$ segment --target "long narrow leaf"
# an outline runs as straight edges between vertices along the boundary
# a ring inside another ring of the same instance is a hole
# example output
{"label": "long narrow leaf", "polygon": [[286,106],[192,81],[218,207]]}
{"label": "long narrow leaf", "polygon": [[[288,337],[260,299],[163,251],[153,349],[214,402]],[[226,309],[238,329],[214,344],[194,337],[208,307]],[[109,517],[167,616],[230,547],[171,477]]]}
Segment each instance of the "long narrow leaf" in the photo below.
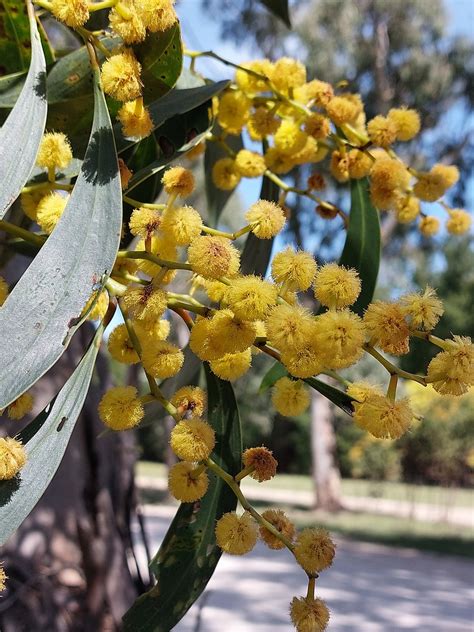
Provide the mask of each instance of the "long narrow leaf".
{"label": "long narrow leaf", "polygon": [[28,1],[28,14],[30,23],[31,45],[32,52],[30,66],[24,86],[15,105],[0,131],[0,218],[3,216],[20,193],[34,165],[40,142],[44,131],[47,112],[46,87],[46,64],[32,4]]}
{"label": "long narrow leaf", "polygon": [[28,457],[26,465],[14,479],[0,482],[0,545],[4,544],[34,508],[48,486],[60,464],[68,444],[70,437],[82,408],[88,391],[100,342],[102,330],[100,330],[78,366],[50,406],[26,427],[19,437],[23,441]]}
{"label": "long narrow leaf", "polygon": [[37,381],[61,356],[78,325],[82,309],[93,291],[100,288],[105,275],[110,274],[118,249],[122,217],[121,189],[116,150],[109,115],[99,80],[96,73],[94,121],[88,148],[74,191],[58,224],[30,266],[21,278],[0,311],[0,408],[4,408]]}
{"label": "long narrow leaf", "polygon": [[370,201],[367,179],[351,180],[351,208],[345,245],[339,263],[346,266],[355,268],[359,273],[362,283],[362,292],[352,309],[361,315],[371,301],[374,293],[378,274],[380,259],[380,226],[378,212]]}
{"label": "long narrow leaf", "polygon": [[[157,581],[157,585],[139,598],[124,617],[124,631],[129,632],[169,632],[185,614],[204,589],[213,573],[221,555],[221,551],[216,544],[214,531],[215,523],[224,513],[235,509],[237,499],[221,480],[210,474],[210,483],[208,491],[200,502],[181,504],[157,554],[150,565]],[[221,466],[234,476],[240,468],[241,446],[240,424],[237,406],[231,385],[218,379],[206,368],[206,374],[209,402],[209,421],[216,433],[216,448],[211,457]]]}

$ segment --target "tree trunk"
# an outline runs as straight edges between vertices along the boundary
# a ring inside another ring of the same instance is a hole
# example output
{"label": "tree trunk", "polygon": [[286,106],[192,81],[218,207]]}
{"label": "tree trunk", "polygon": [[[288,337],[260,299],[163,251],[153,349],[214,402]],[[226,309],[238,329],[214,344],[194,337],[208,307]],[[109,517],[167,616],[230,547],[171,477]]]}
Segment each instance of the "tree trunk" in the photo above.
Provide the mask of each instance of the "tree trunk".
{"label": "tree trunk", "polygon": [[[133,433],[110,433],[100,436],[104,429],[97,417],[97,405],[102,393],[111,385],[107,363],[99,353],[95,376],[84,408],[62,462],[52,482],[34,510],[8,542],[2,553],[8,579],[6,595],[0,602],[0,627],[3,632],[108,632],[120,629],[121,617],[150,579],[142,580],[137,567],[133,568],[133,546],[131,534],[131,523],[135,507],[134,464],[136,457]],[[91,336],[92,328],[84,326],[75,336],[68,351],[50,373],[35,386],[36,414],[57,392],[77,364]],[[5,423],[8,434],[18,432],[18,422]]]}
{"label": "tree trunk", "polygon": [[313,471],[313,477],[315,497],[315,508],[330,511],[339,510],[342,506],[341,502],[340,473],[335,460],[336,437],[332,423],[332,412],[329,400],[316,391],[312,390],[311,395],[311,444]]}

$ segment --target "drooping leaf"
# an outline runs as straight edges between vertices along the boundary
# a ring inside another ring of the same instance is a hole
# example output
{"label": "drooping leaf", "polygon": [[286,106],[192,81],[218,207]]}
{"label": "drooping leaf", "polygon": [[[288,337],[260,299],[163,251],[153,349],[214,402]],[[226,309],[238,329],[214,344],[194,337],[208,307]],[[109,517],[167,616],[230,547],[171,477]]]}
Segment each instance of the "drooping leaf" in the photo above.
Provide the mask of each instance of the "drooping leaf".
{"label": "drooping leaf", "polygon": [[[314,377],[303,379],[303,381],[323,395],[347,414],[352,415],[353,411],[352,399],[344,392]],[[259,393],[263,393],[273,386],[280,378],[289,376],[289,373],[281,363],[276,361],[268,371],[263,378],[259,389]]]}
{"label": "drooping leaf", "polygon": [[[228,155],[221,145],[216,142],[207,142],[204,159],[205,179],[205,186],[208,214],[208,222],[210,227],[216,227],[220,216],[234,191],[223,190],[216,187],[212,178],[212,169],[217,160],[228,157]],[[230,135],[226,137],[226,143],[235,154],[243,148],[243,143],[241,134],[237,135]],[[213,130],[214,135],[218,136],[223,132],[216,121]]]}
{"label": "drooping leaf", "polygon": [[[124,616],[124,631],[129,632],[169,632],[185,614],[204,589],[213,573],[222,553],[216,544],[214,531],[215,523],[223,514],[236,508],[236,498],[221,479],[209,474],[210,482],[208,491],[199,503],[182,503],[157,554],[149,565],[158,582],[151,590],[139,597],[133,606]],[[216,447],[211,457],[223,468],[234,476],[240,469],[241,447],[240,423],[237,407],[231,384],[217,379],[206,366],[206,374],[209,402],[209,421],[216,433]]]}
{"label": "drooping leaf", "polygon": [[31,62],[26,81],[17,102],[0,130],[0,219],[17,197],[28,178],[34,164],[45,125],[47,110],[46,91],[45,93],[46,65],[32,5],[29,4],[30,31],[31,41]]}
{"label": "drooping leaf", "polygon": [[277,17],[289,28],[291,28],[291,24],[288,5],[288,0],[259,0],[264,5]]}
{"label": "drooping leaf", "polygon": [[345,244],[339,261],[340,265],[355,268],[359,273],[362,284],[361,294],[352,309],[361,316],[372,299],[376,285],[380,260],[380,246],[381,242],[379,216],[370,199],[367,178],[351,181],[351,208]]}
{"label": "drooping leaf", "polygon": [[143,93],[145,104],[156,100],[171,90],[176,83],[181,73],[183,61],[183,50],[179,22],[175,24],[164,32],[149,34],[144,42],[134,47],[135,54],[142,66]]}
{"label": "drooping leaf", "polygon": [[81,311],[93,291],[99,289],[105,276],[111,271],[118,249],[122,218],[121,188],[116,151],[109,115],[97,73],[95,77],[95,95],[94,122],[87,151],[78,180],[64,212],[55,229],[11,293],[0,311],[0,385],[0,408],[4,408],[37,381],[60,357],[81,321]]}
{"label": "drooping leaf", "polygon": [[90,347],[73,373],[54,400],[18,435],[25,446],[28,458],[26,464],[15,478],[7,481],[0,481],[0,545],[4,544],[34,508],[51,481],[61,462],[76,422],[84,403],[89,387],[101,338],[102,329],[99,329]]}
{"label": "drooping leaf", "polygon": [[[251,232],[247,237],[241,259],[241,270],[243,274],[256,274],[264,277],[267,271],[271,256],[274,239],[259,239]],[[279,197],[279,187],[273,182],[264,176],[262,183],[260,199],[277,202]]]}

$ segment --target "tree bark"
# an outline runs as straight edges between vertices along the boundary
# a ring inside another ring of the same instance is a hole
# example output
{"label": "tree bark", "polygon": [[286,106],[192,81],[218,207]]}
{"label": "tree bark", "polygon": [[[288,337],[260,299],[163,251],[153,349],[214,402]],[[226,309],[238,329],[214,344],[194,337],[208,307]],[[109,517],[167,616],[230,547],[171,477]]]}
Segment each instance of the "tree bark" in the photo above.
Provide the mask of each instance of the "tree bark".
{"label": "tree bark", "polygon": [[316,391],[312,390],[311,395],[311,446],[313,470],[313,477],[315,498],[314,505],[316,509],[322,509],[328,511],[336,511],[342,508],[340,482],[340,473],[335,458],[336,437],[332,423],[332,412],[329,400]]}
{"label": "tree bark", "polygon": [[[100,436],[104,429],[97,417],[97,404],[104,390],[110,387],[110,377],[106,360],[99,354],[95,376],[84,408],[58,471],[37,506],[5,546],[2,555],[9,578],[4,598],[0,602],[0,627],[3,632],[97,632],[119,630],[122,615],[150,579],[142,580],[136,567],[129,562],[134,559],[131,525],[135,507],[134,467],[136,456],[133,433],[110,433]],[[51,372],[34,387],[36,415],[57,392],[77,364],[91,337],[91,327],[84,326],[75,336],[68,351]],[[18,430],[18,422],[5,423],[7,433],[14,435]]]}

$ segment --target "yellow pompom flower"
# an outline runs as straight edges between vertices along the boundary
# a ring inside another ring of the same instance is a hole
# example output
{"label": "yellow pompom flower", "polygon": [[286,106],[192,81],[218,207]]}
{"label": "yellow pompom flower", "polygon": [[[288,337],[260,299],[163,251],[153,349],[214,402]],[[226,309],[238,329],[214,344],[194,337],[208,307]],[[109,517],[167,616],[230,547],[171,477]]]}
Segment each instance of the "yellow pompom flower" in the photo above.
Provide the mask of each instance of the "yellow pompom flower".
{"label": "yellow pompom flower", "polygon": [[350,178],[355,179],[360,179],[365,177],[369,175],[371,171],[373,163],[370,157],[360,150],[354,149],[349,152],[348,156],[349,160],[349,174]]}
{"label": "yellow pompom flower", "polygon": [[304,127],[304,131],[310,136],[316,139],[325,139],[329,135],[330,129],[330,123],[329,119],[325,116],[317,113],[313,113],[305,119]]}
{"label": "yellow pompom flower", "polygon": [[470,386],[474,385],[474,346],[469,337],[454,336],[453,340],[445,340],[447,349],[439,353],[433,358],[428,366],[427,375],[428,380],[436,391],[444,395],[453,395],[458,396],[467,392]]}
{"label": "yellow pompom flower", "polygon": [[263,482],[269,480],[275,476],[278,462],[273,456],[271,451],[262,445],[261,447],[250,448],[244,451],[242,455],[242,460],[245,468],[254,468],[250,475],[253,478],[259,482]]}
{"label": "yellow pompom flower", "polygon": [[141,98],[125,103],[120,109],[117,114],[118,119],[122,125],[122,132],[124,136],[128,137],[141,139],[149,136],[153,130],[153,123],[148,110],[143,106],[143,102]]}
{"label": "yellow pompom flower", "polygon": [[282,208],[278,205],[272,202],[264,200],[260,200],[253,204],[245,214],[245,218],[252,227],[252,231],[259,239],[269,239],[277,235],[282,229],[285,224],[285,215]]}
{"label": "yellow pompom flower", "polygon": [[397,160],[384,157],[378,157],[372,167],[370,175],[371,177],[370,187],[371,199],[375,206],[382,210],[385,210],[396,204],[398,189],[404,190],[407,186],[410,180],[410,175],[405,166]]}
{"label": "yellow pompom flower", "polygon": [[139,362],[139,357],[132,344],[125,324],[119,325],[110,333],[107,344],[110,355],[117,361],[124,364],[133,364]]}
{"label": "yellow pompom flower", "polygon": [[25,464],[27,460],[27,454],[25,449],[21,442],[9,437],[1,438],[0,439],[0,480],[9,480],[15,477]]}
{"label": "yellow pompom flower", "polygon": [[112,8],[109,14],[109,21],[111,29],[118,35],[119,35],[126,44],[133,44],[141,42],[146,38],[146,27],[142,19],[141,14],[137,11],[136,0],[120,0],[116,6]]}
{"label": "yellow pompom flower", "polygon": [[267,167],[276,174],[283,174],[289,172],[295,165],[293,158],[285,154],[275,147],[270,147],[266,152],[264,157]]}
{"label": "yellow pompom flower", "polygon": [[210,332],[211,324],[210,319],[206,318],[197,317],[195,322],[192,328],[189,340],[189,345],[194,354],[202,360],[209,361],[223,356],[221,341],[212,336]]}
{"label": "yellow pompom flower", "polygon": [[207,279],[217,279],[221,277],[233,277],[237,274],[240,264],[240,256],[239,252],[226,238],[215,236],[200,236],[192,241],[188,249],[188,260],[194,272],[202,276]]}
{"label": "yellow pompom flower", "polygon": [[170,492],[174,497],[181,502],[194,502],[202,498],[208,489],[209,481],[206,471],[195,474],[196,466],[192,463],[183,461],[174,465],[170,470],[168,478],[168,484]]}
{"label": "yellow pompom flower", "polygon": [[157,340],[166,340],[170,332],[170,323],[167,319],[163,319],[150,323],[146,321],[134,321],[133,326],[140,343],[141,347],[147,346]]}
{"label": "yellow pompom flower", "polygon": [[222,128],[230,134],[239,134],[249,117],[251,102],[246,95],[239,91],[228,91],[223,94],[219,100],[217,119]]}
{"label": "yellow pompom flower", "polygon": [[370,140],[376,145],[380,147],[386,148],[393,144],[397,138],[398,129],[395,123],[389,118],[377,114],[367,125],[367,130]]}
{"label": "yellow pompom flower", "polygon": [[208,458],[212,451],[215,445],[215,434],[213,429],[206,421],[196,418],[191,418],[179,422],[172,430],[170,438],[170,446],[177,457],[185,461],[198,462]]}
{"label": "yellow pompom flower", "polygon": [[334,92],[332,87],[329,83],[315,79],[294,89],[294,98],[299,101],[305,103],[314,102],[315,105],[322,107],[326,107],[330,101],[334,98]]}
{"label": "yellow pompom flower", "polygon": [[466,233],[470,228],[472,221],[471,215],[466,211],[462,209],[453,209],[449,211],[449,218],[446,223],[446,227],[449,233],[459,235]]}
{"label": "yellow pompom flower", "polygon": [[327,113],[332,121],[339,126],[343,124],[352,122],[359,115],[359,106],[348,98],[340,96],[336,96],[331,98],[329,102],[325,105]]}
{"label": "yellow pompom flower", "polygon": [[[102,320],[104,317],[107,311],[109,303],[109,297],[107,291],[103,290],[97,298],[97,292],[94,292],[88,300],[81,314],[83,317],[87,312],[87,319],[92,321],[95,320]],[[91,310],[92,303],[94,304]]]}
{"label": "yellow pompom flower", "polygon": [[458,182],[460,176],[459,169],[454,165],[447,165],[438,163],[433,166],[431,170],[431,174],[435,175],[443,186],[448,189]]}
{"label": "yellow pompom flower", "polygon": [[405,318],[405,312],[401,304],[397,303],[392,303],[378,300],[370,304],[364,315],[364,321],[371,344],[378,346],[384,351],[396,355],[402,355],[409,352],[409,328]]}
{"label": "yellow pompom flower", "polygon": [[293,348],[288,346],[281,352],[281,360],[287,369],[292,376],[304,379],[319,374],[324,368],[319,349],[312,337],[307,340],[306,345]]}
{"label": "yellow pompom flower", "polygon": [[139,14],[145,25],[150,32],[162,32],[172,27],[178,20],[174,7],[174,0],[135,0]]}
{"label": "yellow pompom flower", "polygon": [[195,179],[193,174],[190,170],[180,166],[176,166],[166,170],[163,176],[162,181],[165,192],[169,195],[178,195],[181,197],[188,197],[195,190]]}
{"label": "yellow pompom flower", "polygon": [[250,135],[253,140],[262,140],[262,139],[272,135],[276,132],[281,122],[272,112],[261,106],[255,109],[255,111],[251,114],[247,123],[247,128]]}
{"label": "yellow pompom flower", "polygon": [[[177,250],[176,245],[171,242],[159,233],[155,235],[152,235],[150,252],[160,258],[171,261],[177,261]],[[156,276],[162,269],[161,266],[146,260],[140,260],[138,264],[138,269],[142,271],[146,274],[152,277]],[[165,285],[170,282],[176,274],[177,271],[169,268],[162,279],[162,284]],[[145,251],[145,240],[140,240],[136,245],[135,251]]]}
{"label": "yellow pompom flower", "polygon": [[294,548],[294,554],[297,561],[307,573],[314,574],[319,572],[331,566],[335,553],[335,545],[330,536],[327,530],[320,528],[306,528],[297,537]]}
{"label": "yellow pompom flower", "polygon": [[40,167],[47,169],[64,169],[69,165],[72,159],[72,150],[69,142],[65,134],[52,132],[50,133],[45,133],[41,141],[36,160],[36,164]]}
{"label": "yellow pompom flower", "polygon": [[354,402],[354,420],[357,425],[364,429],[377,438],[385,438],[398,439],[408,430],[413,418],[413,413],[410,407],[408,398],[397,401],[393,401],[383,395],[374,394],[367,397],[362,403]]}
{"label": "yellow pompom flower", "polygon": [[39,191],[33,191],[30,193],[21,193],[20,200],[22,209],[26,216],[33,221],[36,221],[37,206],[39,202],[43,197],[43,193],[40,189]]}
{"label": "yellow pompom flower", "polygon": [[421,218],[418,226],[421,233],[426,237],[430,237],[436,235],[439,231],[440,227],[440,223],[439,219],[433,216],[425,216]]}
{"label": "yellow pompom flower", "polygon": [[193,207],[187,206],[177,207],[166,209],[162,216],[161,229],[167,238],[171,239],[176,245],[182,246],[189,245],[194,239],[200,235],[203,224],[201,216]]}
{"label": "yellow pompom flower", "polygon": [[459,178],[459,170],[454,166],[439,164],[435,164],[429,172],[420,173],[416,182],[413,188],[415,194],[424,201],[433,202],[437,200],[452,186],[456,183]]}
{"label": "yellow pompom flower", "polygon": [[284,284],[291,291],[304,291],[308,289],[312,283],[316,274],[317,266],[313,256],[309,252],[303,251],[296,251],[288,246],[285,250],[281,251],[274,256],[271,267],[272,272],[272,276],[275,282]]}
{"label": "yellow pompom flower", "polygon": [[153,283],[147,285],[136,287],[128,287],[121,299],[121,303],[127,313],[132,319],[147,322],[152,322],[158,319],[163,314],[167,307],[167,293],[159,288],[155,287]]}
{"label": "yellow pompom flower", "polygon": [[271,307],[275,305],[277,301],[278,293],[276,286],[254,275],[248,275],[232,280],[232,284],[228,288],[225,295],[225,299],[234,313],[236,317],[249,320],[259,320],[264,319]]}
{"label": "yellow pompom flower", "polygon": [[302,150],[305,145],[307,138],[307,134],[301,130],[298,124],[289,120],[283,120],[274,135],[274,140],[275,146],[283,155],[292,155]]}
{"label": "yellow pompom flower", "polygon": [[89,18],[88,0],[51,0],[51,11],[56,18],[71,28],[75,28],[83,26]]}
{"label": "yellow pompom flower", "polygon": [[221,358],[210,361],[210,367],[213,373],[222,380],[231,381],[235,381],[241,377],[250,369],[252,356],[250,348],[242,352],[238,353],[230,353],[225,355]]}
{"label": "yellow pompom flower", "polygon": [[325,632],[329,621],[330,615],[329,611],[325,603],[320,598],[300,598],[294,597],[290,605],[290,612],[291,620],[297,632]]}
{"label": "yellow pompom flower", "polygon": [[272,391],[272,403],[277,412],[284,416],[296,416],[306,411],[309,405],[310,401],[308,390],[303,381],[295,380],[285,377],[281,377],[275,384]]}
{"label": "yellow pompom flower", "polygon": [[23,394],[8,406],[7,413],[8,417],[13,420],[18,420],[22,418],[26,415],[32,410],[34,401],[33,396],[27,392]]}
{"label": "yellow pompom flower", "polygon": [[236,317],[232,311],[228,309],[221,309],[212,317],[209,323],[209,331],[208,335],[215,341],[216,347],[222,350],[221,356],[227,353],[238,353],[244,351],[252,345],[255,339],[257,332],[255,321],[246,320]]}
{"label": "yellow pompom flower", "polygon": [[7,298],[9,293],[9,287],[4,278],[0,276],[0,307],[3,305]]}
{"label": "yellow pompom flower", "polygon": [[356,270],[338,265],[334,263],[324,265],[320,268],[316,275],[314,286],[315,297],[319,300],[321,304],[331,309],[337,309],[352,305],[357,299],[361,290],[361,284],[359,276]]}
{"label": "yellow pompom flower", "polygon": [[409,223],[415,220],[418,216],[420,212],[420,203],[418,199],[413,196],[408,196],[404,197],[400,196],[396,201],[395,206],[395,210],[397,218],[400,223]]}
{"label": "yellow pompom flower", "polygon": [[184,360],[183,352],[176,346],[166,341],[157,340],[151,343],[142,349],[142,362],[145,370],[155,378],[165,379],[174,376],[179,372],[183,364]]}
{"label": "yellow pompom flower", "polygon": [[144,410],[136,388],[132,386],[121,386],[113,388],[105,393],[100,402],[98,408],[99,417],[104,424],[111,429],[118,431],[130,429],[136,426],[142,419],[144,415]]}
{"label": "yellow pompom flower", "polygon": [[0,565],[0,592],[5,590],[6,586],[6,581],[8,578],[2,565]]}
{"label": "yellow pompom flower", "polygon": [[[235,82],[241,91],[251,96],[268,90],[269,81],[268,78],[271,74],[274,65],[267,59],[260,59],[240,64],[241,68],[237,68],[235,75]],[[244,70],[247,69],[259,74],[267,79],[260,78]]]}
{"label": "yellow pompom flower", "polygon": [[63,213],[69,199],[69,195],[65,196],[56,192],[52,192],[42,198],[37,207],[37,215],[36,220],[43,231],[47,234],[51,234]]}
{"label": "yellow pompom flower", "polygon": [[256,523],[248,512],[243,513],[240,517],[234,512],[227,512],[217,522],[215,529],[216,539],[218,546],[227,553],[234,555],[242,555],[247,553],[253,549],[257,541],[258,532]]}
{"label": "yellow pompom flower", "polygon": [[134,210],[131,215],[129,223],[129,228],[132,235],[141,237],[143,239],[150,237],[161,227],[162,216],[160,212],[154,209],[150,209],[143,207],[141,207]]}
{"label": "yellow pompom flower", "polygon": [[330,369],[340,369],[348,367],[359,360],[363,352],[363,347],[365,340],[365,328],[362,319],[348,309],[329,311],[316,317],[316,324],[314,336],[314,341],[318,348],[323,364]]}
{"label": "yellow pompom flower", "polygon": [[400,141],[408,141],[415,137],[419,133],[421,125],[420,121],[420,117],[417,111],[413,109],[399,108],[394,108],[389,111],[387,118],[396,126],[396,138]]}
{"label": "yellow pompom flower", "polygon": [[[282,510],[274,510],[270,509],[262,512],[262,517],[268,522],[288,540],[292,541],[295,534],[295,527]],[[285,543],[264,526],[260,526],[259,529],[260,537],[270,549],[277,550],[283,549],[285,547]]]}
{"label": "yellow pompom flower", "polygon": [[266,171],[266,166],[264,158],[261,154],[244,149],[242,149],[237,154],[235,158],[235,167],[242,177],[255,178],[261,176]]}
{"label": "yellow pompom flower", "polygon": [[349,155],[346,153],[342,153],[338,150],[334,150],[331,155],[330,170],[332,176],[339,182],[346,182],[349,178]]}
{"label": "yellow pompom flower", "polygon": [[282,304],[273,308],[269,313],[265,322],[268,339],[271,345],[281,350],[291,350],[295,348],[304,347],[306,343],[312,336],[314,332],[314,319],[311,313],[305,308],[299,305],[292,305]]}
{"label": "yellow pompom flower", "polygon": [[374,395],[383,396],[383,392],[379,387],[363,381],[355,382],[349,385],[346,392],[348,396],[360,403],[362,403],[370,397]]}
{"label": "yellow pompom flower", "polygon": [[306,80],[306,68],[301,62],[295,59],[287,57],[282,57],[275,62],[271,71],[270,76],[272,83],[277,90],[281,92],[288,93],[290,89],[296,88],[303,85]]}
{"label": "yellow pompom flower", "polygon": [[141,66],[135,57],[132,49],[124,49],[123,52],[115,54],[108,58],[102,66],[101,75],[104,91],[113,98],[119,101],[127,102],[134,100],[141,96],[142,86],[140,76],[141,70]]}
{"label": "yellow pompom flower", "polygon": [[186,412],[190,412],[195,416],[200,417],[203,415],[207,405],[207,394],[203,389],[193,386],[184,386],[174,393],[170,401],[183,416]]}
{"label": "yellow pompom flower", "polygon": [[212,180],[216,187],[222,190],[232,190],[240,183],[241,175],[234,159],[228,157],[226,158],[221,158],[215,162],[212,168]]}
{"label": "yellow pompom flower", "polygon": [[407,294],[402,296],[399,301],[405,314],[409,321],[410,325],[413,329],[420,329],[430,331],[435,327],[444,311],[443,305],[441,301],[437,296],[435,290],[427,286],[423,292],[413,293]]}

